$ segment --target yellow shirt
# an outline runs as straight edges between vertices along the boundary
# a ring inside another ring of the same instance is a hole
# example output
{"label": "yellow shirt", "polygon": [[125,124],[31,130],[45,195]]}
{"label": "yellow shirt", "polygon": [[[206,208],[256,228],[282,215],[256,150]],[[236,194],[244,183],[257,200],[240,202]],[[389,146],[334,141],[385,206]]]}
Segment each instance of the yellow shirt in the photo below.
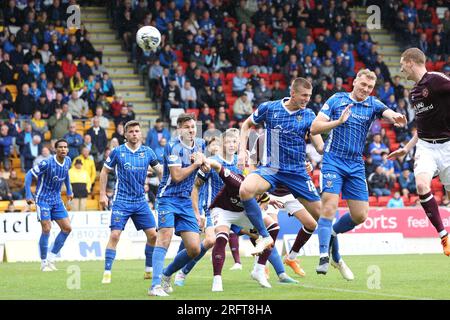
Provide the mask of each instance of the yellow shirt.
{"label": "yellow shirt", "polygon": [[74,183],[86,183],[88,194],[91,188],[91,180],[89,175],[87,171],[83,168],[79,169],[72,167],[69,171],[69,176],[71,184]]}
{"label": "yellow shirt", "polygon": [[91,184],[93,184],[95,182],[96,176],[96,170],[95,163],[91,156],[90,155],[87,159],[82,155],[78,155],[72,162],[72,168],[74,168],[76,160],[79,159],[82,161],[82,168],[87,171],[87,172],[89,175]]}

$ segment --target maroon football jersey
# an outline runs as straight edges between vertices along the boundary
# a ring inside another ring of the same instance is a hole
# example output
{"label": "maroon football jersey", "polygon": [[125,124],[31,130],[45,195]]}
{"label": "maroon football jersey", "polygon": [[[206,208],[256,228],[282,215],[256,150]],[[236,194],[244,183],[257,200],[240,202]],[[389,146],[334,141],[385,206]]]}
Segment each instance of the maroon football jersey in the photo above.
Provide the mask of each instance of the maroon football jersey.
{"label": "maroon football jersey", "polygon": [[236,212],[240,212],[245,210],[239,196],[239,189],[241,184],[244,179],[244,176],[239,174],[234,173],[228,169],[225,169],[222,167],[219,174],[220,178],[224,181],[224,185],[210,206],[211,209],[217,207],[229,211]]}
{"label": "maroon football jersey", "polygon": [[410,100],[415,111],[415,115],[418,137],[424,139],[441,139],[450,138],[450,78],[444,74],[439,72],[427,72],[419,82],[412,88],[410,95]]}

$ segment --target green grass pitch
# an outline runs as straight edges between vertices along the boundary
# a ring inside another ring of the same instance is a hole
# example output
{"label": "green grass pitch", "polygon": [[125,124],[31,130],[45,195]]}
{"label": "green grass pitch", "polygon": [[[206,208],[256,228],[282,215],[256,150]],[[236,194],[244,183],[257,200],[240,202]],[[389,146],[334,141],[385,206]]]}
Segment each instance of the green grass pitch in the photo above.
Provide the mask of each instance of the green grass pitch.
{"label": "green grass pitch", "polygon": [[[224,266],[223,279],[224,293],[211,292],[212,276],[212,268],[209,254],[202,260],[188,277],[184,287],[174,287],[174,291],[169,298],[159,298],[146,296],[150,280],[143,280],[143,261],[115,261],[113,266],[112,283],[108,285],[101,284],[103,261],[80,262],[57,262],[58,271],[44,273],[39,270],[40,263],[0,263],[0,299],[99,299],[162,299],[203,300],[220,299],[242,300],[255,299],[261,300],[270,299],[290,300],[325,299],[368,299],[372,300],[407,299],[450,299],[450,259],[442,255],[426,255],[349,256],[344,258],[355,274],[355,280],[350,282],[344,280],[336,269],[330,267],[329,273],[325,276],[316,275],[315,270],[318,257],[302,257],[301,263],[307,273],[305,279],[294,275],[291,269],[287,268],[288,274],[299,280],[299,284],[279,284],[272,268],[269,281],[272,285],[272,289],[262,289],[250,276],[253,259],[243,258],[243,271],[228,271],[233,261],[229,255]],[[77,278],[70,270],[71,266],[79,267],[80,273],[79,281],[80,289],[69,289],[67,284],[76,286]]]}

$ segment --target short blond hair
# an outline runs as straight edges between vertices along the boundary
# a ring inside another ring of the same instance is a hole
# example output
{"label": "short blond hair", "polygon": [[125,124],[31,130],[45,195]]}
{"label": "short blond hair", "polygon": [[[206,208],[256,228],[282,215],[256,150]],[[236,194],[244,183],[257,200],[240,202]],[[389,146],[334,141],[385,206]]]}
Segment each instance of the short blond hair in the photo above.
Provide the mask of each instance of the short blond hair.
{"label": "short blond hair", "polygon": [[420,49],[416,48],[409,48],[402,53],[401,58],[403,58],[404,61],[412,61],[417,64],[420,65],[425,65],[426,61],[426,57],[425,55]]}
{"label": "short blond hair", "polygon": [[376,74],[372,71],[368,69],[363,69],[359,70],[356,76],[356,78],[361,78],[359,77],[366,76],[368,79],[377,81],[377,77]]}

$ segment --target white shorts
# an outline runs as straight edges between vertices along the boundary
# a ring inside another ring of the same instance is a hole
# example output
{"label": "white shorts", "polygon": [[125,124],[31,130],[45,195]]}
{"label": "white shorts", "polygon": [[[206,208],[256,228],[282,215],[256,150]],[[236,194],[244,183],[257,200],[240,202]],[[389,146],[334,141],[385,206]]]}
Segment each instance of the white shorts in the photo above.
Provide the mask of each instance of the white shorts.
{"label": "white shorts", "polygon": [[432,177],[439,175],[441,183],[444,185],[446,190],[450,192],[450,141],[442,144],[433,144],[420,139],[419,139],[416,145],[415,161],[414,166],[414,172],[415,176],[421,173],[427,173]]}
{"label": "white shorts", "polygon": [[[270,198],[276,200],[280,202],[284,205],[284,211],[285,209],[288,213],[288,214],[292,216],[295,212],[305,209],[303,205],[291,194],[286,195],[281,197],[270,194]],[[267,214],[278,214],[279,209],[271,205],[268,205],[268,209],[264,212]]]}
{"label": "white shorts", "polygon": [[[230,228],[232,224],[239,226],[245,229],[253,229],[254,227],[250,221],[245,213],[245,211],[237,212],[230,211],[215,207],[210,212],[210,213],[214,227],[221,226],[226,226]],[[265,215],[263,212],[262,217],[263,215],[263,219]]]}

